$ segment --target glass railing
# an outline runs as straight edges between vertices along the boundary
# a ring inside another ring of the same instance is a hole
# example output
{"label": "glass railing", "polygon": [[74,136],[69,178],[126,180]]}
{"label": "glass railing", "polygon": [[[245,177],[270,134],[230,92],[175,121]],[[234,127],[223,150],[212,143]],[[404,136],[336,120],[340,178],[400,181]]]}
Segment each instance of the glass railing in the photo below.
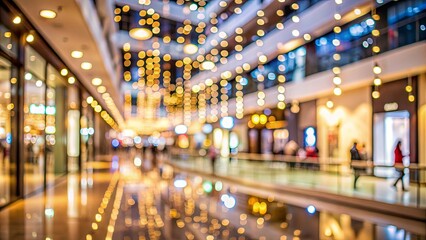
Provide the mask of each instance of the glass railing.
{"label": "glass railing", "polygon": [[[202,155],[198,152],[190,152],[186,150],[172,150],[170,163],[184,169],[210,174],[221,177],[233,178],[278,185],[283,187],[298,188],[323,192],[393,204],[419,208],[426,208],[426,190],[425,183],[426,166],[414,164],[407,166],[375,166],[369,161],[358,163],[357,169],[362,168],[363,172],[359,178],[355,179],[355,174],[350,162],[346,160],[334,158],[302,158],[293,156],[266,154],[257,154],[241,153],[227,157],[221,157],[216,160],[213,168],[211,160],[201,150]],[[393,188],[392,184],[397,177],[396,168],[405,168],[406,174],[404,180],[406,186],[410,185],[409,191],[402,192]],[[353,187],[356,179],[357,186]]]}

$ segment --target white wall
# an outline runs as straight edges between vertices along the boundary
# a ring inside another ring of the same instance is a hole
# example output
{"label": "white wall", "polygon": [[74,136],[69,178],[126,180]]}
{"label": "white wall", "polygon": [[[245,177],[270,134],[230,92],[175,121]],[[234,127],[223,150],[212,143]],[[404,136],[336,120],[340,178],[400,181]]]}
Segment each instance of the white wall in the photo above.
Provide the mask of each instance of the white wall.
{"label": "white wall", "polygon": [[[344,161],[348,161],[350,156],[349,152],[354,140],[361,144],[365,143],[368,156],[371,159],[372,147],[372,107],[369,87],[365,87],[345,92],[340,96],[330,96],[323,98],[317,100],[317,116],[318,138],[318,146],[321,156],[328,156],[328,129],[334,125],[339,125],[338,136],[338,150],[337,159]],[[334,106],[332,109],[328,109],[325,105],[328,100],[332,100],[334,102]]]}

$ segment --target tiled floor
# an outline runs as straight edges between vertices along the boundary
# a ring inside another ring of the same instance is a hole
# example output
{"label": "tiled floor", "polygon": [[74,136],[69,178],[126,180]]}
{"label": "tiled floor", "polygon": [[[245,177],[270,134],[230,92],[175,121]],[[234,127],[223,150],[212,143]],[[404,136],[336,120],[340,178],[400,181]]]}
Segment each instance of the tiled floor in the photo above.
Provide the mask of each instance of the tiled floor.
{"label": "tiled floor", "polygon": [[[18,201],[0,211],[0,239],[124,239],[268,239],[305,239],[301,236],[312,236],[306,239],[317,239],[317,235],[299,229],[286,223],[269,223],[267,217],[258,218],[245,213],[244,208],[226,209],[218,196],[201,195],[197,186],[184,191],[174,185],[173,174],[168,178],[159,176],[160,170],[140,171],[143,167],[150,168],[152,164],[141,156],[124,153],[120,155],[106,157],[104,161],[87,164],[87,168],[80,174],[70,174],[58,179],[56,185],[23,200]],[[336,176],[328,174],[314,174],[297,170],[289,171],[278,166],[263,168],[242,162],[233,162],[229,165],[223,160],[217,163],[216,175],[237,176],[253,180],[281,184],[289,184],[300,187],[320,189],[325,191],[377,199],[383,196],[384,200],[410,204],[412,192],[400,192],[390,188],[389,181],[367,178],[360,180],[360,190],[355,191],[351,190],[351,176]],[[209,163],[204,160],[172,160],[183,166],[204,171],[211,171]],[[201,182],[200,178],[194,177],[193,184]],[[372,240],[375,236],[373,229],[370,233]],[[406,239],[404,238],[385,238],[389,239]],[[379,228],[387,230],[387,226]]]}

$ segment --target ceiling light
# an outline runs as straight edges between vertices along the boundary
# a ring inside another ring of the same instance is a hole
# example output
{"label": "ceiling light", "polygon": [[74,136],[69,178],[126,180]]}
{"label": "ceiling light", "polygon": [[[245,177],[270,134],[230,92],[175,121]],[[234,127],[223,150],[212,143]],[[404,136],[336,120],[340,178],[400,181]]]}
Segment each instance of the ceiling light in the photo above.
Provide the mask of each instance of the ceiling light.
{"label": "ceiling light", "polygon": [[197,53],[198,49],[198,47],[194,44],[186,44],[183,48],[184,53],[189,54],[193,54]]}
{"label": "ceiling light", "polygon": [[74,84],[76,79],[73,77],[69,77],[68,79],[68,83],[72,85],[73,84]]}
{"label": "ceiling light", "polygon": [[131,37],[137,40],[146,40],[151,38],[152,37],[152,33],[149,29],[143,28],[134,28],[129,31],[130,38]]}
{"label": "ceiling light", "polygon": [[20,24],[22,20],[19,16],[17,16],[13,19],[13,23],[16,24]]}
{"label": "ceiling light", "polygon": [[83,52],[79,51],[72,51],[71,54],[72,57],[78,59],[83,57]]}
{"label": "ceiling light", "polygon": [[89,62],[85,62],[81,63],[81,68],[85,70],[90,70],[92,68],[92,64]]}
{"label": "ceiling light", "polygon": [[28,34],[26,38],[26,40],[29,44],[30,43],[34,41],[34,35],[32,34]]}
{"label": "ceiling light", "polygon": [[66,76],[68,74],[68,70],[66,68],[62,68],[64,69],[61,69],[60,73],[62,76]]}
{"label": "ceiling light", "polygon": [[99,86],[97,89],[98,92],[101,93],[101,94],[106,92],[106,87],[104,86]]}
{"label": "ceiling light", "polygon": [[92,79],[92,83],[94,86],[98,86],[102,84],[102,79],[98,78],[94,78]]}
{"label": "ceiling light", "polygon": [[51,10],[41,10],[40,12],[40,16],[44,18],[51,19],[55,18],[57,14],[56,13],[55,11]]}
{"label": "ceiling light", "polygon": [[204,61],[201,65],[202,69],[207,70],[212,70],[215,66],[215,64],[213,62],[209,61]]}

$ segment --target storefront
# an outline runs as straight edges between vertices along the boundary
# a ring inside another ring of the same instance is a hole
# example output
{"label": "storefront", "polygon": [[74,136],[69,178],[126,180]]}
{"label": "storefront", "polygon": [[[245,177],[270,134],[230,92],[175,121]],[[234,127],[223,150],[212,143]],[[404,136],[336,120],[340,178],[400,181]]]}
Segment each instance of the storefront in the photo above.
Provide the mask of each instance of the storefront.
{"label": "storefront", "polygon": [[33,30],[21,13],[19,22],[13,22],[18,11],[11,6],[4,2],[0,2],[0,207],[4,206],[15,200],[54,183],[56,178],[67,173],[67,144],[70,140],[68,130],[77,131],[77,137],[79,141],[79,129],[70,128],[67,116],[70,109],[77,109],[80,105],[79,101],[68,102],[69,100],[78,98],[78,90],[74,93],[70,93],[65,75],[72,77],[71,73],[63,74],[59,70],[65,68],[64,64],[43,39]]}
{"label": "storefront", "polygon": [[394,162],[393,153],[397,141],[402,141],[402,154],[409,154],[408,162],[415,163],[418,161],[417,154],[417,131],[417,76],[413,76],[408,78],[385,83],[379,88],[380,96],[378,99],[373,99],[373,158],[375,164],[384,165],[392,165]]}
{"label": "storefront", "polygon": [[370,86],[346,91],[340,96],[330,96],[318,99],[316,103],[317,107],[317,125],[318,147],[321,159],[326,159],[344,162],[350,159],[349,151],[354,141],[366,147],[367,158],[371,159],[372,147],[372,123],[371,91]]}

